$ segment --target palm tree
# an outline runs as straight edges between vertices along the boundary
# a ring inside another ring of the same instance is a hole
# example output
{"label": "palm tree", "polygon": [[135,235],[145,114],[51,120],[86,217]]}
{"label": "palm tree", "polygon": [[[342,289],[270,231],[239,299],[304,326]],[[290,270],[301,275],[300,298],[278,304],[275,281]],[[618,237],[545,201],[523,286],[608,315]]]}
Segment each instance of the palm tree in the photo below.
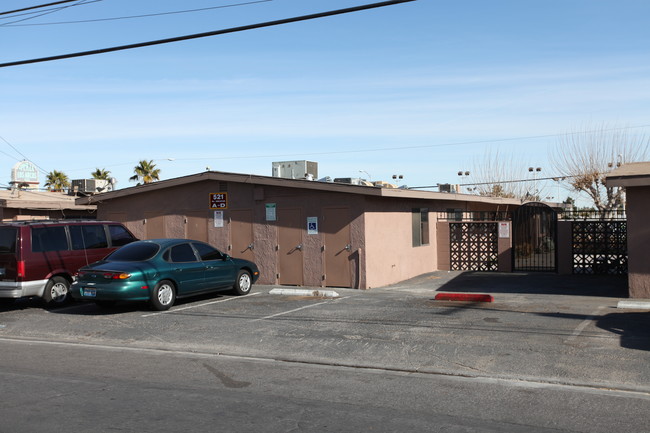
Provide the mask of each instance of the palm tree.
{"label": "palm tree", "polygon": [[105,169],[101,169],[97,168],[94,172],[91,173],[92,178],[98,180],[105,180],[110,181],[110,171],[109,171]]}
{"label": "palm tree", "polygon": [[47,174],[46,179],[47,182],[43,185],[50,191],[55,192],[62,192],[66,188],[70,186],[70,182],[68,176],[64,172],[60,172],[56,170],[54,170]]}
{"label": "palm tree", "polygon": [[[138,166],[134,167],[134,173],[136,174],[129,179],[131,181],[142,181],[142,183],[147,184],[159,180],[160,169],[155,168],[156,165],[153,162],[153,160],[148,161],[144,160],[141,160]],[[140,185],[140,182],[137,183]]]}

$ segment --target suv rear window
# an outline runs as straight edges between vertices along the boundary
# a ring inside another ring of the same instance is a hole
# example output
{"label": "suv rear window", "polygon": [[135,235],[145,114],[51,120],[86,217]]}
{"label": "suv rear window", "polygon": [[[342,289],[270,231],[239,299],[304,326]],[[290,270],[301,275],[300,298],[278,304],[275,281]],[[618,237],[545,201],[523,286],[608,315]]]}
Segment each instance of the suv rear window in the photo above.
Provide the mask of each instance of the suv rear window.
{"label": "suv rear window", "polygon": [[156,243],[142,242],[136,242],[124,246],[107,256],[105,260],[110,261],[125,261],[129,262],[136,261],[144,261],[153,257],[159,251],[159,247]]}
{"label": "suv rear window", "polygon": [[32,252],[38,252],[57,251],[68,250],[68,244],[66,232],[64,226],[54,226],[50,227],[39,227],[41,228],[33,227],[32,230]]}
{"label": "suv rear window", "polygon": [[16,247],[17,229],[12,227],[0,227],[0,253],[15,253]]}

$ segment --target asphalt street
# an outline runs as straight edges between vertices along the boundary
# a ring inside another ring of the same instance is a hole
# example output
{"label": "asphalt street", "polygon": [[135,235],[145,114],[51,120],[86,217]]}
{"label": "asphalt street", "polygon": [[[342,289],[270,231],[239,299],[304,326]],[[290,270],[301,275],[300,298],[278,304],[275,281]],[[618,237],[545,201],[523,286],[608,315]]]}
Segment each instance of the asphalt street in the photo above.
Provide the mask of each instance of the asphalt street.
{"label": "asphalt street", "polygon": [[[166,312],[155,312],[140,304],[124,304],[110,310],[83,303],[48,311],[32,300],[21,300],[13,305],[0,307],[0,358],[4,400],[12,403],[0,409],[0,417],[11,420],[0,431],[51,431],[46,420],[53,416],[60,431],[178,431],[181,424],[198,431],[216,431],[209,423],[219,421],[230,427],[219,431],[584,431],[647,431],[650,420],[650,311],[616,309],[617,302],[624,298],[621,279],[560,279],[556,276],[532,275],[434,273],[399,285],[367,291],[336,289],[339,298],[270,295],[271,286],[258,286],[246,297],[216,295],[185,300]],[[494,294],[494,303],[440,302],[432,299],[441,290]],[[73,417],[55,417],[59,411],[75,413]],[[30,415],[36,405],[39,415]]]}

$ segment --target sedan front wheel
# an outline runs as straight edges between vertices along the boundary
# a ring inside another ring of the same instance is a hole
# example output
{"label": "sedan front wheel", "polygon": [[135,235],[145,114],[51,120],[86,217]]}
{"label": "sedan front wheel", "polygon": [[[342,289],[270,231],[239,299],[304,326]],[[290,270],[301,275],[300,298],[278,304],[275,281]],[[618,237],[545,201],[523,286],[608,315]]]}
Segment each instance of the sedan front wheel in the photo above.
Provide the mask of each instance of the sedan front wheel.
{"label": "sedan front wheel", "polygon": [[244,270],[240,270],[234,285],[234,290],[237,295],[245,295],[249,293],[252,287],[252,280],[251,275],[248,271]]}

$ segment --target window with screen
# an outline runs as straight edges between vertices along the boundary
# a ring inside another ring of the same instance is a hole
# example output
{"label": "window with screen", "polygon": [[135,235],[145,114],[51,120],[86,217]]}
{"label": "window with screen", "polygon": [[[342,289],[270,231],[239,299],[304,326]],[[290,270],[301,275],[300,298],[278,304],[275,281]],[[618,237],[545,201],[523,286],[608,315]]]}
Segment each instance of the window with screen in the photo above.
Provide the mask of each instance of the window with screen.
{"label": "window with screen", "polygon": [[414,247],[420,246],[429,245],[429,208],[416,208],[412,210],[412,239]]}

